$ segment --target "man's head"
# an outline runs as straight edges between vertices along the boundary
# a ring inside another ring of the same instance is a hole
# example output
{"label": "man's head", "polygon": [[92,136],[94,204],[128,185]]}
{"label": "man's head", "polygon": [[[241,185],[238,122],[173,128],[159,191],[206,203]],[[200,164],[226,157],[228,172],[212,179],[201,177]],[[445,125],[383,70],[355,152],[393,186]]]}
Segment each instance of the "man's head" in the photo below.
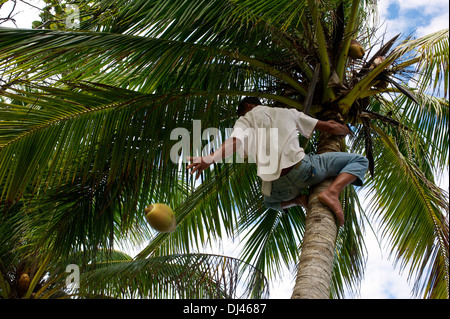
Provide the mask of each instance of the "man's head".
{"label": "man's head", "polygon": [[242,116],[244,115],[253,108],[259,105],[261,105],[261,103],[259,99],[255,97],[245,97],[239,104],[237,111],[238,116]]}

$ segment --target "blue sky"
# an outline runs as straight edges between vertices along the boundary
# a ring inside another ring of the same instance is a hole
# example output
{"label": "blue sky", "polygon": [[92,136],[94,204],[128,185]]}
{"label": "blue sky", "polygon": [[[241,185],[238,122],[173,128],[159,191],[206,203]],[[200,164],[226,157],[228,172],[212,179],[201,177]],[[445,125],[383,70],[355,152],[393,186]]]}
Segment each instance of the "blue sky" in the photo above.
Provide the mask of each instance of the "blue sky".
{"label": "blue sky", "polygon": [[[386,32],[386,39],[389,39],[400,32],[403,38],[411,34],[416,38],[449,27],[449,0],[380,0],[378,3],[379,19],[382,26],[378,32],[381,37],[382,32]],[[388,299],[411,298],[411,287],[407,282],[406,275],[400,275],[398,270],[392,266],[392,260],[389,260],[389,249],[382,241],[381,248],[373,235],[367,230],[366,241],[368,253],[367,267],[365,273],[365,278],[361,284],[361,292],[358,298]],[[271,298],[290,298],[295,278],[292,271],[286,270],[283,276],[276,281],[271,288]],[[30,28],[32,20],[38,20],[38,11],[25,5],[19,1],[19,8],[22,12],[16,16],[17,26],[21,28]],[[237,242],[225,242],[217,245],[213,252],[237,257],[239,250],[237,238]],[[439,185],[444,189],[449,190],[447,170]],[[41,7],[43,2],[36,0],[28,0],[28,2]],[[6,4],[0,13],[0,17],[4,17],[8,11]]]}

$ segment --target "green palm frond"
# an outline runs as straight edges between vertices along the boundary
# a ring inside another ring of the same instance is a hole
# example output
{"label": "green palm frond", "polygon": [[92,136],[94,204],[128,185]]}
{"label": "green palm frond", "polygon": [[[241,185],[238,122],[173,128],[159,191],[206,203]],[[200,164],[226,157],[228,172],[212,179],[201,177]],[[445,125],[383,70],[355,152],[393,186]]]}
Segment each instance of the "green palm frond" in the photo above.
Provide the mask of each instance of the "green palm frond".
{"label": "green palm frond", "polygon": [[[230,50],[188,42],[117,34],[84,32],[58,32],[46,30],[18,30],[0,29],[4,45],[8,45],[9,49],[1,66],[16,73],[27,72],[31,69],[35,74],[33,78],[49,77],[55,75],[64,74],[63,70],[74,70],[62,78],[68,80],[84,78],[93,81],[114,84],[121,87],[138,88],[140,92],[151,92],[162,87],[167,91],[172,87],[187,89],[191,88],[202,89],[217,89],[224,85],[223,80],[215,85],[215,74],[220,73],[239,76],[242,80],[230,79],[230,84],[225,86],[229,90],[243,90],[248,73],[266,73],[288,83],[297,90],[304,92],[305,88],[289,75],[262,61],[235,50]],[[240,83],[239,87],[231,85],[231,83]],[[176,84],[170,80],[177,77]]]}
{"label": "green palm frond", "polygon": [[400,69],[409,65],[417,63],[415,73],[419,75],[417,83],[421,92],[433,91],[443,86],[439,92],[447,97],[448,91],[448,81],[449,67],[448,63],[449,43],[449,30],[446,29],[430,34],[418,39],[406,41],[395,50],[394,56],[406,56],[405,60],[396,67]]}
{"label": "green palm frond", "polygon": [[256,211],[250,220],[247,220],[244,235],[245,243],[242,253],[243,258],[263,269],[265,274],[270,278],[275,278],[280,274],[280,270],[283,264],[290,266],[292,262],[298,259],[298,248],[304,229],[304,215],[297,210],[293,210],[288,214],[283,214],[279,212],[271,211],[264,213]]}
{"label": "green palm frond", "polygon": [[[416,293],[423,291],[426,297],[445,297],[445,288],[448,282],[448,276],[445,280],[435,281],[436,274],[448,274],[448,219],[445,213],[448,209],[448,195],[433,183],[414,162],[414,158],[402,154],[395,141],[381,130],[376,129],[380,135],[377,150],[378,154],[376,170],[378,171],[370,182],[373,201],[370,206],[372,211],[381,218],[381,222],[383,226],[383,237],[387,238],[395,256],[395,259],[401,261],[401,270],[408,266],[410,279],[416,273],[418,278],[423,280],[423,287],[416,286]],[[428,259],[432,255],[437,258]]]}
{"label": "green palm frond", "polygon": [[[368,182],[370,194],[373,198],[368,210],[380,221],[383,229],[382,236],[391,249],[395,261],[400,264],[400,270],[408,269],[410,279],[416,276],[414,292],[428,298],[446,298],[445,288],[448,283],[448,262],[444,261],[448,258],[448,214],[448,193],[435,185],[435,173],[448,167],[448,100],[434,97],[418,92],[417,97],[421,104],[416,103],[404,96],[388,99],[380,99],[380,103],[371,103],[372,110],[388,116],[389,122],[383,119],[373,120],[368,128],[372,143],[375,167],[373,176]],[[361,152],[365,148],[363,133],[365,132],[362,128],[356,135],[354,147]],[[397,120],[397,124],[393,125],[391,120]]]}
{"label": "green palm frond", "polygon": [[115,33],[142,34],[152,37],[156,36],[164,38],[169,38],[192,42],[206,42],[232,45],[237,47],[244,44],[243,40],[238,33],[255,31],[261,33],[260,38],[253,32],[253,36],[247,37],[251,44],[256,44],[268,33],[264,33],[265,29],[277,27],[283,29],[292,25],[297,26],[307,3],[288,0],[269,1],[241,0],[224,1],[214,0],[203,1],[197,0],[187,2],[174,0],[164,1],[136,1],[132,3],[122,0],[117,1],[98,1],[96,9],[103,13],[113,11],[115,15],[109,15],[110,19],[106,19],[102,16],[86,22],[85,29],[93,27]]}
{"label": "green palm frond", "polygon": [[[4,298],[24,298],[40,299],[76,297],[85,299],[94,298],[213,298],[217,299],[244,298],[265,298],[268,294],[268,281],[259,270],[238,259],[224,256],[204,254],[188,254],[164,256],[138,260],[134,260],[128,255],[120,251],[108,249],[102,249],[94,252],[82,251],[74,252],[66,258],[50,258],[49,254],[44,260],[40,258],[29,259],[25,262],[24,256],[15,252],[17,258],[14,262],[8,261],[0,263],[0,295]],[[18,278],[24,273],[29,273],[31,280],[27,293],[17,284]],[[68,266],[77,268],[75,282],[79,287],[73,287],[69,280]],[[257,278],[249,285],[248,277]]]}
{"label": "green palm frond", "polygon": [[407,127],[411,129],[411,146],[417,148],[417,154],[422,150],[422,155],[416,159],[425,158],[435,172],[446,169],[449,163],[449,105],[447,99],[441,98],[419,93],[417,94],[420,104],[413,103],[411,100],[400,97],[397,104],[402,106],[401,120]]}
{"label": "green palm frond", "polygon": [[[241,268],[244,263],[240,260],[225,256],[201,254],[184,254],[182,255],[173,255],[134,260],[119,260],[108,257],[109,261],[89,265],[84,268],[78,295],[82,297],[135,298],[204,298],[224,299],[235,298],[263,298],[267,296],[268,286],[266,279],[257,269],[253,268],[242,272]],[[253,285],[245,284],[250,272],[256,272],[253,276],[259,278]]]}

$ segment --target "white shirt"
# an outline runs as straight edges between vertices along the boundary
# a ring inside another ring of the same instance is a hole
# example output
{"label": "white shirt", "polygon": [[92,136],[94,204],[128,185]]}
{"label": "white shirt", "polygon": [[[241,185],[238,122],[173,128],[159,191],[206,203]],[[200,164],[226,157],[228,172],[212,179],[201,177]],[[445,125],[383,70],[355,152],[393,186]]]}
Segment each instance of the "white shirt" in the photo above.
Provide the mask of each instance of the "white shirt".
{"label": "white shirt", "polygon": [[256,163],[257,167],[257,175],[263,180],[262,189],[262,193],[267,196],[270,196],[271,188],[270,182],[279,178],[283,168],[291,167],[303,159],[305,152],[299,145],[298,132],[309,139],[313,132],[318,120],[311,117],[295,109],[278,108],[274,108],[266,106],[257,106],[236,121],[231,137],[237,138],[241,142],[238,147],[237,152],[244,157],[248,157]]}

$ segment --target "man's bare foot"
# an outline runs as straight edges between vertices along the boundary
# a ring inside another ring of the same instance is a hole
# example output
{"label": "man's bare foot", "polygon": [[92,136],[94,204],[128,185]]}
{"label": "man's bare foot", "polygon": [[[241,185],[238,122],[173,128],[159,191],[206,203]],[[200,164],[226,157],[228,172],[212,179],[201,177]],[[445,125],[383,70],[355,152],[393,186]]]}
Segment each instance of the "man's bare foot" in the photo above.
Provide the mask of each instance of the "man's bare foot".
{"label": "man's bare foot", "polygon": [[341,204],[339,200],[339,196],[337,193],[337,195],[332,193],[328,190],[325,190],[319,194],[318,197],[319,201],[323,204],[330,208],[335,214],[339,222],[339,226],[343,226],[344,222],[344,217],[343,210]]}

